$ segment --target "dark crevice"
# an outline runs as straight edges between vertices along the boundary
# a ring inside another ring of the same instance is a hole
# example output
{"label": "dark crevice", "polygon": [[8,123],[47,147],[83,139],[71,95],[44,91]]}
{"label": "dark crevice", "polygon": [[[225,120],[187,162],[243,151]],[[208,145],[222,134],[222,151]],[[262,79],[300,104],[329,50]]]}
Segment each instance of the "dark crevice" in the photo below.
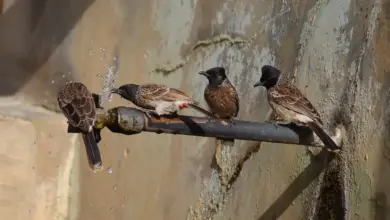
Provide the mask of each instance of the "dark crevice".
{"label": "dark crevice", "polygon": [[260,142],[256,144],[248,148],[248,149],[244,156],[238,161],[234,171],[231,177],[228,181],[227,188],[228,191],[238,178],[246,161],[248,161],[252,156],[252,155],[256,153],[260,150],[261,146],[261,142]]}
{"label": "dark crevice", "polygon": [[[342,220],[346,218],[346,213],[344,188],[344,184],[341,173],[342,168],[340,166],[340,157],[330,161],[328,167],[325,171],[322,183],[320,189],[319,195],[316,202],[316,211],[314,214],[313,219],[320,220]],[[335,157],[332,154],[331,157]]]}

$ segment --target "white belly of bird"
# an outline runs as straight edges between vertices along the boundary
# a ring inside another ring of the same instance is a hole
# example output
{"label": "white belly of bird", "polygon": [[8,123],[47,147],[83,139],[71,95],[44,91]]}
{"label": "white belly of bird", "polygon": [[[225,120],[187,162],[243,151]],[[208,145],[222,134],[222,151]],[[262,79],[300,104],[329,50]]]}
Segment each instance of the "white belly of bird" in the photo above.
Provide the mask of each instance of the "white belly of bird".
{"label": "white belly of bird", "polygon": [[156,104],[155,111],[158,115],[173,114],[171,113],[176,112],[180,110],[180,106],[184,104],[188,104],[190,102],[186,101],[180,101],[172,102],[162,101],[158,101]]}
{"label": "white belly of bird", "polygon": [[276,111],[277,114],[286,121],[290,122],[299,123],[305,123],[312,122],[313,120],[307,116],[297,113],[296,112],[275,104],[274,102],[270,102],[270,104],[273,110]]}

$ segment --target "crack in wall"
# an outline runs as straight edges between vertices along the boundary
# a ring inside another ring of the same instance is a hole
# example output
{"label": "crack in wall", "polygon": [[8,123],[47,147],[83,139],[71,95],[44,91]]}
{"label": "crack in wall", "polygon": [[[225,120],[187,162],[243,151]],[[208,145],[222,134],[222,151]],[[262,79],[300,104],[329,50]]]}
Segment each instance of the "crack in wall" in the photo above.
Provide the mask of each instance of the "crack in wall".
{"label": "crack in wall", "polygon": [[207,48],[210,46],[218,44],[224,44],[241,46],[250,45],[253,41],[256,38],[257,34],[255,34],[248,40],[246,40],[241,37],[236,37],[226,34],[222,34],[209,39],[197,41],[195,45],[191,48],[190,52],[186,55],[184,59],[176,64],[170,65],[172,64],[165,64],[157,65],[157,67],[152,70],[151,73],[161,73],[165,75],[167,75],[181,68],[186,64],[188,63],[193,53],[202,48]]}
{"label": "crack in wall", "polygon": [[[351,213],[349,210],[357,207],[350,207],[350,197],[358,194],[357,192],[353,192],[351,186],[356,185],[356,183],[352,183],[354,173],[350,174],[349,165],[353,159],[351,155],[355,154],[354,150],[346,148],[345,153],[331,163],[324,173],[323,179],[319,185],[319,193],[312,206],[315,206],[315,211],[310,219],[345,219],[357,213]],[[359,53],[351,63],[348,69],[348,83],[344,102],[347,102],[341,109],[343,115],[348,115],[350,121],[347,122],[348,132],[348,140],[347,145],[354,146],[358,143],[365,146],[365,140],[367,139],[361,129],[367,129],[362,126],[358,126],[359,120],[355,121],[356,124],[351,124],[353,118],[360,118],[367,114],[362,106],[362,97],[366,96],[365,89],[361,77],[362,73],[366,67],[363,61],[367,58],[374,34],[377,23],[377,19],[380,8],[380,1],[376,0],[372,7],[367,29],[365,27],[364,40],[360,44],[360,49]],[[371,105],[367,103],[366,105]],[[340,120],[345,121],[345,119]]]}
{"label": "crack in wall", "polygon": [[231,176],[231,177],[228,182],[227,189],[229,190],[234,183],[235,183],[239,176],[245,163],[256,153],[260,150],[261,146],[261,142],[258,143],[248,148],[245,154],[237,163],[235,167],[234,171]]}
{"label": "crack in wall", "polygon": [[226,203],[228,194],[233,185],[237,180],[241,172],[244,165],[253,155],[259,151],[261,147],[261,143],[260,142],[248,148],[244,156],[240,158],[237,162],[232,165],[231,160],[231,146],[222,146],[221,157],[226,159],[220,161],[217,167],[212,168],[212,176],[210,181],[204,189],[195,205],[190,207],[187,217],[187,220],[209,219],[213,219],[218,216],[218,215]]}
{"label": "crack in wall", "polygon": [[297,57],[294,63],[294,68],[292,72],[293,73],[291,77],[291,82],[294,82],[299,70],[299,68],[305,53],[308,49],[308,42],[313,36],[313,35],[315,28],[315,23],[317,18],[316,14],[317,15],[323,6],[328,4],[330,0],[320,0],[316,2],[316,3],[308,12],[307,16],[307,20],[303,26],[299,43],[299,48],[298,53],[296,57]]}

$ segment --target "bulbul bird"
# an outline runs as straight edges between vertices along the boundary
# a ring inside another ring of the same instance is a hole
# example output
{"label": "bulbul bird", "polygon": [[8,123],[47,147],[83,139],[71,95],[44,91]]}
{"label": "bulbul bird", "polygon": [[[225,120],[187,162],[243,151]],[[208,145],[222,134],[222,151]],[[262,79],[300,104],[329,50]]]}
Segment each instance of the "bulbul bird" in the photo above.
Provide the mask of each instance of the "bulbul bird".
{"label": "bulbul bird", "polygon": [[[230,126],[234,125],[233,118],[237,117],[239,110],[239,98],[238,94],[236,90],[227,77],[225,68],[221,67],[215,67],[205,71],[199,72],[199,74],[205,76],[209,82],[204,91],[204,98],[212,113],[218,116],[219,118],[227,120],[230,122]],[[221,160],[221,153],[224,146],[230,145],[230,146],[234,145],[234,139],[226,139],[218,138],[216,145],[217,145],[214,159],[212,164],[217,164],[221,170],[223,166]]]}
{"label": "bulbul bird", "polygon": [[89,164],[92,170],[96,170],[101,169],[102,164],[100,152],[96,141],[94,132],[93,127],[95,123],[96,108],[93,96],[92,95],[84,84],[77,82],[72,82],[64,85],[60,90],[58,94],[58,104],[63,113],[67,119],[69,124],[74,127],[80,130],[81,132],[86,149]]}
{"label": "bulbul bird", "polygon": [[299,89],[292,85],[285,83],[278,83],[281,72],[275,67],[268,65],[264,65],[261,70],[262,74],[260,81],[253,85],[254,87],[263,86],[267,89],[267,93],[268,101],[271,107],[281,118],[287,122],[291,122],[300,125],[308,126],[321,140],[328,149],[329,150],[335,152],[339,151],[341,149],[336,144],[326,133],[323,129],[323,123],[318,112],[307,98],[303,95]]}
{"label": "bulbul bird", "polygon": [[215,67],[205,71],[199,73],[207,78],[209,82],[204,91],[204,98],[210,109],[212,113],[216,115],[220,118],[229,120],[230,122],[234,124],[232,121],[233,118],[237,117],[239,110],[239,97],[237,92],[234,86],[230,82],[226,75],[226,70],[222,67]]}
{"label": "bulbul bird", "polygon": [[147,114],[154,113],[159,116],[164,115],[170,115],[175,114],[181,109],[190,107],[210,117],[220,120],[219,118],[208,111],[198,106],[198,103],[191,98],[186,94],[178,89],[170,88],[168,86],[161,84],[151,84],[144,84],[140,85],[134,84],[126,84],[121,86],[117,88],[112,89],[111,92],[118,94],[123,98],[131,102],[137,106],[143,109]]}

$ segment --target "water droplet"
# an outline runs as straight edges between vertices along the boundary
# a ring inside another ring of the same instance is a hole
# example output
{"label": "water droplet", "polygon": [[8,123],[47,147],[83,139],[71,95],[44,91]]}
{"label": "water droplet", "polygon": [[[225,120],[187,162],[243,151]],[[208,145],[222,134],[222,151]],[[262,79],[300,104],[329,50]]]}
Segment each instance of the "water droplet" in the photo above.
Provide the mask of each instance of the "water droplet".
{"label": "water droplet", "polygon": [[118,77],[118,73],[116,70],[116,66],[115,65],[111,66],[104,66],[106,67],[108,71],[105,73],[104,74],[102,78],[104,79],[103,87],[100,92],[101,97],[101,104],[102,106],[104,102],[113,100],[112,99],[112,95],[109,91],[115,86],[115,83]]}
{"label": "water droplet", "polygon": [[116,60],[118,59],[115,57],[113,57],[114,62]]}
{"label": "water droplet", "polygon": [[95,55],[97,53],[91,49],[89,51],[89,55]]}
{"label": "water droplet", "polygon": [[51,83],[54,84],[55,81],[53,79]]}
{"label": "water droplet", "polygon": [[111,213],[114,209],[112,206],[110,209]]}
{"label": "water droplet", "polygon": [[129,154],[129,150],[127,147],[124,151],[124,157],[127,158]]}
{"label": "water droplet", "polygon": [[117,190],[117,186],[115,184],[113,187],[114,192],[115,191]]}
{"label": "water droplet", "polygon": [[108,169],[105,171],[108,172],[110,175],[112,172],[112,170],[109,166]]}

